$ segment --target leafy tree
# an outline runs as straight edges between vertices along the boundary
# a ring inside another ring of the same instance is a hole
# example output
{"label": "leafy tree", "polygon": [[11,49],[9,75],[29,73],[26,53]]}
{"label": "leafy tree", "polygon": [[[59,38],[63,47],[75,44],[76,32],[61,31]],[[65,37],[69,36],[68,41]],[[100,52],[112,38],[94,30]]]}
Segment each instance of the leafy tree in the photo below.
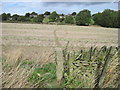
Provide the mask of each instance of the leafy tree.
{"label": "leafy tree", "polygon": [[20,16],[16,19],[19,21],[25,22],[26,21],[26,17],[24,16]]}
{"label": "leafy tree", "polygon": [[70,24],[74,24],[74,20],[72,16],[71,15],[67,15],[69,16],[66,16],[65,21],[65,23]]}
{"label": "leafy tree", "polygon": [[12,20],[17,21],[19,16],[20,15],[15,14],[12,16]]}
{"label": "leafy tree", "polygon": [[118,16],[118,11],[114,11],[109,9],[107,9],[103,11],[102,15],[102,19],[101,26],[108,27],[119,27],[118,23],[119,25]]}
{"label": "leafy tree", "polygon": [[37,13],[33,12],[32,11],[31,15],[37,15]]}
{"label": "leafy tree", "polygon": [[76,15],[76,12],[73,12],[72,14],[73,16]]}
{"label": "leafy tree", "polygon": [[38,15],[37,19],[39,20],[36,22],[41,23],[42,23],[44,18],[45,17],[41,14],[42,15]]}
{"label": "leafy tree", "polygon": [[43,14],[46,15],[50,15],[50,12],[47,11]]}
{"label": "leafy tree", "polygon": [[44,18],[43,21],[43,23],[48,24],[49,22],[49,18]]}
{"label": "leafy tree", "polygon": [[2,15],[0,15],[0,22],[2,22]]}
{"label": "leafy tree", "polygon": [[9,13],[7,13],[7,18],[8,20],[11,16],[11,14]]}
{"label": "leafy tree", "polygon": [[2,16],[2,21],[8,20],[7,19],[7,15],[8,14],[4,13],[0,16]]}
{"label": "leafy tree", "polygon": [[38,22],[38,18],[37,17],[33,17],[31,20],[31,22],[37,23]]}
{"label": "leafy tree", "polygon": [[119,24],[120,17],[119,19],[120,15],[119,17],[120,14],[119,13],[120,11],[115,11],[111,14],[112,16],[111,23],[111,27],[113,27],[120,28],[120,24],[119,26],[120,22]]}
{"label": "leafy tree", "polygon": [[101,13],[94,14],[93,17],[93,18],[95,22],[95,24],[100,25],[104,27],[120,27],[118,19],[119,20],[118,18],[120,16],[118,15],[119,11],[115,11],[108,9],[107,9],[105,10]]}
{"label": "leafy tree", "polygon": [[42,23],[44,18],[43,15],[38,15],[37,17],[33,17],[31,20],[31,22],[40,23]]}
{"label": "leafy tree", "polygon": [[25,17],[29,17],[30,15],[30,13],[26,13],[25,16]]}
{"label": "leafy tree", "polygon": [[76,25],[89,25],[91,20],[91,12],[88,10],[84,10],[80,11],[77,15],[75,19],[76,21]]}
{"label": "leafy tree", "polygon": [[96,26],[97,25],[101,25],[102,19],[102,13],[97,13],[92,16],[94,21],[95,21]]}
{"label": "leafy tree", "polygon": [[62,16],[64,16],[63,12],[61,15]]}
{"label": "leafy tree", "polygon": [[55,10],[54,13],[53,11],[49,17],[49,21],[51,22],[54,22],[58,20],[58,15]]}
{"label": "leafy tree", "polygon": [[111,26],[112,22],[111,21],[112,17],[112,13],[115,11],[108,9],[107,9],[103,11],[101,19],[102,19],[101,25],[107,27]]}
{"label": "leafy tree", "polygon": [[95,23],[93,19],[92,18],[89,25],[94,25],[94,23]]}

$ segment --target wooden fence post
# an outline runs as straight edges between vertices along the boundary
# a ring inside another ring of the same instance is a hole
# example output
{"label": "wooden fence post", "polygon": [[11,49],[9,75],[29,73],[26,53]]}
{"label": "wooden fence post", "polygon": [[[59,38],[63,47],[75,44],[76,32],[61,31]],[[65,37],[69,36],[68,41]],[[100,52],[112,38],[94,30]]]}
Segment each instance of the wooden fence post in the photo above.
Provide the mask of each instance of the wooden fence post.
{"label": "wooden fence post", "polygon": [[56,64],[57,62],[56,70],[56,74],[58,83],[60,84],[63,77],[64,67],[63,63],[64,64],[63,50],[61,48],[57,47],[55,48],[56,56]]}

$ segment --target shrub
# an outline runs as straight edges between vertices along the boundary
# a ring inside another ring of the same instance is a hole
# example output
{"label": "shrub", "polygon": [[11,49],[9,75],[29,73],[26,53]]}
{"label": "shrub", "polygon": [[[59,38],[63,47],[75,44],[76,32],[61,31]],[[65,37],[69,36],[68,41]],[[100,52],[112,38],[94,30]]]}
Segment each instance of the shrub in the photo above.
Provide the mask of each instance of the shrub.
{"label": "shrub", "polygon": [[48,63],[50,64],[45,64],[40,68],[36,68],[33,73],[28,79],[29,81],[33,83],[33,84],[37,83],[40,85],[37,87],[55,87],[53,86],[52,86],[52,82],[53,84],[56,80],[56,65],[52,63]]}
{"label": "shrub", "polygon": [[44,18],[43,21],[43,23],[48,24],[49,22],[49,18]]}
{"label": "shrub", "polygon": [[59,25],[63,25],[67,24],[63,21],[61,22],[56,23]]}
{"label": "shrub", "polygon": [[89,25],[94,25],[94,23],[95,23],[93,19],[92,18]]}
{"label": "shrub", "polygon": [[70,15],[68,16],[66,16],[65,21],[66,24],[74,24],[74,20],[72,16]]}
{"label": "shrub", "polygon": [[37,17],[35,17],[31,19],[31,22],[33,22],[37,23],[38,21]]}
{"label": "shrub", "polygon": [[80,51],[74,52],[76,51],[70,52],[66,52],[64,56],[66,61],[65,62],[65,67],[66,67],[64,71],[64,78],[63,87],[70,88],[77,88],[75,87],[82,88],[94,88],[97,83],[99,87],[100,85],[100,88],[112,87],[113,88],[117,87],[116,81],[118,84],[118,81],[116,80],[118,77],[118,70],[116,73],[116,71],[118,67],[118,48],[116,47],[108,47],[104,46],[100,48],[94,47],[89,48],[91,49],[81,49]]}

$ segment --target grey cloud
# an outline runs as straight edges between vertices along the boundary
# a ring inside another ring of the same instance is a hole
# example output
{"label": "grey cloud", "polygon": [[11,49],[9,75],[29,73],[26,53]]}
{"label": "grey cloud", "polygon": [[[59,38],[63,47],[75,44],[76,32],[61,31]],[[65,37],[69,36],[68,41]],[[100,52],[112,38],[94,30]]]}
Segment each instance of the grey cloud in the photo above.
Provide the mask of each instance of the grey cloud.
{"label": "grey cloud", "polygon": [[100,4],[109,3],[111,2],[45,2],[42,4],[46,6],[50,6],[63,5],[69,6],[76,5],[95,5]]}

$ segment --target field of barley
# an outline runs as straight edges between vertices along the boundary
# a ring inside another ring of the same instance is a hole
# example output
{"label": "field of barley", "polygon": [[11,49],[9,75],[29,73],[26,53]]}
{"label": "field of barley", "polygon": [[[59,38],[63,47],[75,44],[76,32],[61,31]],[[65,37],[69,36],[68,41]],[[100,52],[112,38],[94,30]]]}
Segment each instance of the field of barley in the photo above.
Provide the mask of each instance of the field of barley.
{"label": "field of barley", "polygon": [[[111,71],[114,71],[117,66],[117,58],[116,56],[118,52],[118,29],[116,28],[107,28],[96,26],[85,26],[63,25],[58,25],[36,24],[28,24],[8,23],[2,23],[2,51],[3,75],[3,79],[2,83],[3,87],[22,88],[29,87],[33,88],[34,87],[45,87],[52,88],[59,87],[59,86],[56,82],[56,74],[55,76],[56,71],[54,70],[56,66],[55,61],[55,56],[54,52],[57,45],[59,42],[60,47],[64,49],[67,44],[67,51],[64,56],[68,56],[70,60],[72,59],[73,62],[69,63],[71,69],[75,67],[70,64],[74,62],[77,63],[76,59],[78,56],[82,58],[84,62],[84,60],[86,60],[88,65],[88,62],[96,63],[97,60],[94,58],[99,58],[99,60],[104,60],[100,62],[103,64],[103,67],[107,66],[103,62],[107,62],[106,56],[107,57],[111,57],[112,61],[111,65],[114,65],[114,67],[107,67],[111,68],[107,71],[111,76],[105,76],[107,77],[104,82],[104,83],[108,81],[108,82],[110,82],[102,87],[106,87],[115,87],[117,86],[114,81],[117,76],[117,72],[112,77]],[[79,82],[77,81],[71,82],[74,80],[78,80],[73,77],[77,73],[72,72],[72,76],[67,73],[63,73],[66,81],[63,81],[61,87],[74,88],[85,87],[92,88],[96,85],[92,83],[96,81],[95,80],[91,80],[90,81],[90,77],[84,78],[79,80],[82,80]],[[91,75],[95,77],[91,77],[91,78],[95,78],[96,76],[92,74],[89,73],[87,76]],[[100,57],[97,57],[97,52],[99,52],[100,50]],[[92,66],[87,67],[93,69]],[[113,81],[109,81],[111,77]],[[85,72],[84,67],[82,72]],[[84,81],[84,79],[87,80],[84,82],[80,82],[83,81]],[[97,66],[93,67],[97,69]],[[87,74],[85,74],[81,76],[81,77],[85,75]],[[82,51],[80,50],[85,49]],[[90,72],[94,73],[93,71]],[[90,53],[90,56],[88,54]],[[90,60],[88,58],[90,57]],[[103,77],[102,74],[101,77]],[[87,83],[87,85],[84,84]],[[73,51],[72,53],[70,52]],[[103,70],[104,72],[104,67]]]}

